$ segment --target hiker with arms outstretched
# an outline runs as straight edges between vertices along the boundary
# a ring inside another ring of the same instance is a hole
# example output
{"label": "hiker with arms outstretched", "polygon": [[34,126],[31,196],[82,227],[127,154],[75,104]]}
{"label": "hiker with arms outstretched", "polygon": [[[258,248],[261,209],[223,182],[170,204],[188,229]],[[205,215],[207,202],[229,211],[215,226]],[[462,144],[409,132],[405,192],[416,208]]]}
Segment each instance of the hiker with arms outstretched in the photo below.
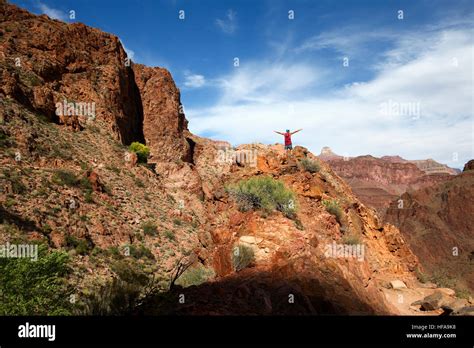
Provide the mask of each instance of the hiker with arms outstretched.
{"label": "hiker with arms outstretched", "polygon": [[285,150],[292,150],[292,144],[291,135],[292,135],[302,130],[303,129],[299,129],[293,132],[290,132],[290,131],[288,128],[285,133],[274,131],[276,133],[284,136],[285,148]]}

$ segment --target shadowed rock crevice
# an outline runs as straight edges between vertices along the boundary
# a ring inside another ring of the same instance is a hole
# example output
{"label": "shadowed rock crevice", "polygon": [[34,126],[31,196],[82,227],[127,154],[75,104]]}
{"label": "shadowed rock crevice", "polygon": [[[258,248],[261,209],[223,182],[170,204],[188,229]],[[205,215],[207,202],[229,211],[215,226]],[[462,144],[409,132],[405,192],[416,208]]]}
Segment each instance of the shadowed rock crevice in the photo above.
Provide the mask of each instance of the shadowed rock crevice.
{"label": "shadowed rock crevice", "polygon": [[188,149],[182,159],[183,161],[194,165],[194,155],[196,143],[195,141],[188,137],[184,138],[186,139],[188,145],[187,149]]}

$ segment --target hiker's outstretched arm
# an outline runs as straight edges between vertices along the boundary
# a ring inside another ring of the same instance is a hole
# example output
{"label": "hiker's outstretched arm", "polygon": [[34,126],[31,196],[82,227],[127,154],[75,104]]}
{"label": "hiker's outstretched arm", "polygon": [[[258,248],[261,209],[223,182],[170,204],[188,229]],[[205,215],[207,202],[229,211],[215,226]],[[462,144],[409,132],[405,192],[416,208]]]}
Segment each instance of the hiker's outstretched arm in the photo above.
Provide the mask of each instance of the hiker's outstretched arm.
{"label": "hiker's outstretched arm", "polygon": [[276,133],[282,135],[283,135],[285,134],[277,131],[273,131]]}
{"label": "hiker's outstretched arm", "polygon": [[304,129],[300,129],[298,130],[297,130],[291,133],[292,134],[294,134],[301,131],[302,130]]}

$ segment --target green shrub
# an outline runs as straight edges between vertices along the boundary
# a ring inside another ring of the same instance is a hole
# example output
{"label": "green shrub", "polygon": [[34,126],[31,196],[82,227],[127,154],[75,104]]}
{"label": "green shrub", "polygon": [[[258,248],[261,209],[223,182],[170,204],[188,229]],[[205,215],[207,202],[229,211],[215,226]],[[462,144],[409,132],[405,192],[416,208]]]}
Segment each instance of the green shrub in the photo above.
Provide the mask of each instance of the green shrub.
{"label": "green shrub", "polygon": [[427,283],[429,280],[429,276],[422,272],[419,267],[416,267],[415,272],[416,275],[418,279],[421,283]]}
{"label": "green shrub", "polygon": [[343,214],[342,209],[341,209],[337,200],[323,200],[322,203],[325,207],[327,211],[328,212],[332,215],[335,216],[338,223],[341,223],[342,218]]}
{"label": "green shrub", "polygon": [[130,255],[135,258],[138,259],[147,258],[152,260],[156,259],[151,251],[151,250],[142,244],[139,245],[141,246],[130,245]]}
{"label": "green shrub", "polygon": [[174,233],[168,230],[167,229],[164,233],[165,237],[169,239],[171,241],[175,240],[175,237]]}
{"label": "green shrub", "polygon": [[8,135],[4,133],[0,130],[0,147],[4,148],[11,147],[14,143]]}
{"label": "green shrub", "polygon": [[111,246],[106,250],[106,254],[111,256],[114,258],[119,259],[123,258],[124,254],[123,250],[120,248],[116,246]]}
{"label": "green shrub", "polygon": [[81,312],[78,314],[87,315],[129,315],[134,313],[139,307],[141,302],[146,295],[150,295],[155,287],[155,282],[140,269],[136,263],[131,263],[127,260],[118,260],[111,263],[111,270],[117,275],[98,288],[92,289],[82,296],[81,307]]}
{"label": "green shrub", "polygon": [[147,221],[142,224],[142,228],[145,235],[156,236],[157,234],[157,225],[152,221]]}
{"label": "green shrub", "polygon": [[466,288],[456,287],[455,289],[457,298],[460,298],[468,300],[471,296],[471,292],[467,289]]}
{"label": "green shrub", "polygon": [[13,193],[17,194],[21,194],[25,192],[26,192],[27,188],[23,182],[19,174],[15,172],[11,172],[4,169],[3,173],[6,178],[10,183],[12,188]]}
{"label": "green shrub", "polygon": [[44,224],[41,229],[42,233],[46,235],[49,235],[52,231],[52,229],[50,225],[48,224]]}
{"label": "green shrub", "polygon": [[121,171],[118,167],[114,166],[107,166],[106,169],[107,169],[114,172],[116,174],[120,174],[121,172]]}
{"label": "green shrub", "polygon": [[215,277],[215,271],[211,268],[207,268],[201,264],[199,265],[188,269],[176,280],[176,284],[184,287],[188,287],[194,285],[199,285],[206,282]]}
{"label": "green shrub", "polygon": [[138,162],[142,163],[146,163],[150,153],[150,148],[145,145],[138,142],[133,142],[129,147],[129,151],[134,152],[137,154]]}
{"label": "green shrub", "polygon": [[92,203],[94,202],[93,195],[93,191],[91,190],[85,190],[84,194],[84,198],[86,203]]}
{"label": "green shrub", "polygon": [[454,288],[456,286],[456,282],[455,278],[451,275],[444,269],[440,269],[433,272],[430,281],[438,285],[438,287]]}
{"label": "green shrub", "polygon": [[63,170],[59,169],[61,170],[56,170],[53,175],[52,180],[55,183],[61,185],[72,186],[70,187],[75,186],[79,184],[79,180],[76,175],[72,172],[68,170]]}
{"label": "green shrub", "polygon": [[351,234],[347,235],[344,235],[342,239],[343,243],[344,244],[351,245],[355,245],[362,244],[361,240],[358,236]]}
{"label": "green shrub", "polygon": [[38,245],[38,258],[35,262],[29,258],[0,258],[0,315],[67,315],[71,314],[71,304],[69,300],[70,289],[67,284],[66,277],[69,272],[68,261],[68,254],[59,251],[49,252],[45,245]]}
{"label": "green shrub", "polygon": [[79,186],[87,192],[88,191],[93,191],[93,188],[91,183],[87,177],[82,177],[79,181]]}
{"label": "green shrub", "polygon": [[314,160],[312,160],[308,158],[305,158],[301,160],[300,163],[304,170],[305,170],[311,173],[315,173],[320,171],[320,166],[318,162]]}
{"label": "green shrub", "polygon": [[15,205],[16,204],[17,204],[16,200],[15,200],[12,198],[8,197],[5,202],[5,206],[8,208],[9,208]]}
{"label": "green shrub", "polygon": [[232,251],[232,263],[235,270],[235,271],[239,271],[247,267],[253,263],[254,259],[254,252],[252,248],[248,246],[240,244],[240,245],[234,247]]}
{"label": "green shrub", "polygon": [[85,255],[89,253],[92,248],[91,247],[87,241],[83,239],[75,238],[76,237],[70,235],[66,235],[65,241],[67,246],[68,247],[76,250],[77,253],[81,255]]}
{"label": "green shrub", "polygon": [[136,185],[138,186],[136,187],[144,188],[145,186],[144,182],[138,178],[135,178],[134,180]]}
{"label": "green shrub", "polygon": [[227,189],[238,205],[241,211],[258,210],[262,210],[267,213],[277,210],[282,212],[288,217],[294,217],[296,210],[296,200],[293,192],[285,187],[283,183],[270,177],[264,176],[266,177],[256,177],[241,181],[236,185],[228,187]]}

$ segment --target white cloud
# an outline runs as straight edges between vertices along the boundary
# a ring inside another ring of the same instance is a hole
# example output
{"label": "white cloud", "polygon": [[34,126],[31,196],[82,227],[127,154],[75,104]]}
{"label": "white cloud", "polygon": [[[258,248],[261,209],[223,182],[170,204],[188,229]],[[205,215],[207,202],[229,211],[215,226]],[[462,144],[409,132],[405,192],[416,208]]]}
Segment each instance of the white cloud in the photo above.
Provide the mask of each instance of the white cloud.
{"label": "white cloud", "polygon": [[376,41],[387,40],[393,40],[397,34],[390,31],[381,29],[374,31],[356,27],[343,27],[332,30],[323,32],[307,39],[294,50],[299,53],[307,51],[314,51],[324,49],[332,49],[344,55],[359,55],[367,49],[367,45]]}
{"label": "white cloud", "polygon": [[51,18],[60,20],[65,21],[69,18],[68,17],[66,13],[58,9],[54,9],[43,3],[39,2],[37,5],[41,12],[47,15]]}
{"label": "white cloud", "polygon": [[202,75],[197,74],[193,74],[189,71],[185,71],[184,74],[185,77],[184,86],[188,88],[198,88],[202,87],[206,84],[206,80],[204,76]]}
{"label": "white cloud", "polygon": [[228,34],[232,34],[237,30],[236,14],[232,9],[228,10],[224,19],[216,19],[216,24],[224,33]]}
{"label": "white cloud", "polygon": [[258,63],[248,63],[244,66],[235,68],[234,72],[217,80],[217,85],[223,90],[220,102],[222,104],[233,104],[254,102],[267,103],[272,103],[276,100],[290,99],[296,94],[301,95],[305,89],[311,86],[319,76],[320,74],[315,68],[307,64],[301,63],[297,64],[283,63],[273,64],[262,62]]}
{"label": "white cloud", "polygon": [[134,51],[130,49],[126,46],[125,45],[121,39],[120,41],[121,43],[127,55],[127,56],[130,60],[134,60],[135,54],[135,52]]}
{"label": "white cloud", "polygon": [[[296,134],[293,142],[306,146],[314,153],[318,153],[323,145],[331,146],[335,152],[350,156],[369,154],[377,156],[398,154],[408,159],[432,158],[455,167],[462,167],[463,163],[474,157],[473,136],[473,40],[469,30],[440,30],[427,36],[425,32],[414,33],[411,39],[397,40],[394,47],[384,54],[385,60],[377,64],[377,75],[370,81],[357,83],[323,94],[316,94],[314,90],[334,73],[306,63],[260,62],[237,68],[229,75],[218,79],[222,92],[221,98],[212,107],[200,109],[187,109],[191,130],[197,133],[212,133],[217,138],[228,140],[235,144],[255,142],[273,143],[283,141],[271,131],[278,130],[304,128],[303,132]],[[420,107],[420,114],[415,115],[383,113],[381,106],[385,103],[403,105],[414,103]],[[417,53],[411,54],[415,41]],[[456,153],[459,159],[455,161]]]}

